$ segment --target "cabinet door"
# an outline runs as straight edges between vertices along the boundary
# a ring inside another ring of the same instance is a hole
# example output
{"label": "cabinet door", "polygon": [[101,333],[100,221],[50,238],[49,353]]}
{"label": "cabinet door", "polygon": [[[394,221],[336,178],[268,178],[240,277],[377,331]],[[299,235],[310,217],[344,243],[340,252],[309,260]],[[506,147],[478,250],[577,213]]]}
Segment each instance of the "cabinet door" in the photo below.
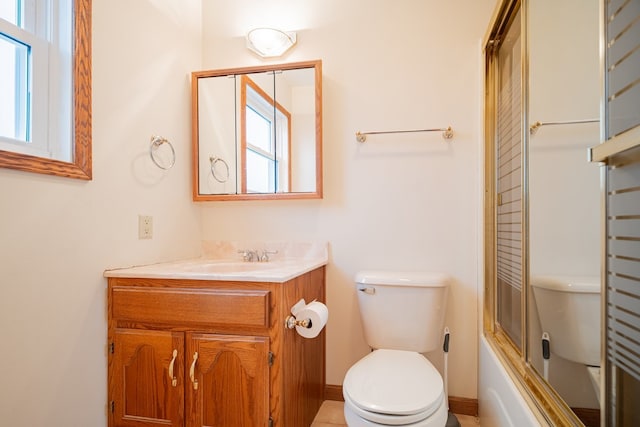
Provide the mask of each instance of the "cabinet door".
{"label": "cabinet door", "polygon": [[269,342],[267,337],[237,336],[187,333],[187,342],[186,365],[190,376],[193,372],[193,378],[187,379],[187,407],[188,427],[238,427],[242,426],[261,427],[268,427],[269,413]]}
{"label": "cabinet door", "polygon": [[184,342],[184,333],[123,329],[116,329],[112,340],[113,350],[110,360],[109,393],[111,402],[110,427],[146,427],[158,426],[184,427],[184,421]]}

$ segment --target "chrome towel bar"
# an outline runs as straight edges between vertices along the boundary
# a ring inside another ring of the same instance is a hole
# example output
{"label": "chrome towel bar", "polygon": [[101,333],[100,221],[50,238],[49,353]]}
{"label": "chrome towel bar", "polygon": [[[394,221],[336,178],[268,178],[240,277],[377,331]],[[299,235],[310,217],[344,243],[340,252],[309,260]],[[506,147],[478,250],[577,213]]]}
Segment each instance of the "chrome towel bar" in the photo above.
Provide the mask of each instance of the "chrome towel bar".
{"label": "chrome towel bar", "polygon": [[530,135],[534,135],[540,127],[550,125],[560,125],[573,124],[592,123],[596,123],[600,121],[599,119],[586,119],[582,120],[559,121],[547,122],[543,122],[537,121],[530,126]]}
{"label": "chrome towel bar", "polygon": [[451,126],[445,128],[424,129],[408,130],[379,131],[359,132],[361,131],[356,132],[356,140],[361,143],[365,142],[367,138],[367,135],[386,134],[410,133],[425,132],[442,132],[443,138],[447,140],[453,138],[453,130]]}

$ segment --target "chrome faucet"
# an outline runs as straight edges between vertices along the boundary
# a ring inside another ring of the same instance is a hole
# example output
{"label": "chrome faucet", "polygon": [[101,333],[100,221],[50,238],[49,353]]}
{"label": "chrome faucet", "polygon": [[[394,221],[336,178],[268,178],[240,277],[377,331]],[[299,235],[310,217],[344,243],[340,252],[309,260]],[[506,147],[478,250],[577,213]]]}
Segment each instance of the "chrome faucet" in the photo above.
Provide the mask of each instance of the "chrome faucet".
{"label": "chrome faucet", "polygon": [[263,250],[261,255],[259,250],[248,250],[239,250],[238,253],[242,254],[243,261],[248,262],[269,262],[269,254],[276,254],[278,251],[271,251]]}
{"label": "chrome faucet", "polygon": [[272,254],[276,254],[278,253],[277,249],[276,251],[271,251],[263,250],[263,252],[259,260],[262,262],[268,262],[269,260],[269,255]]}
{"label": "chrome faucet", "polygon": [[251,262],[258,261],[259,259],[259,255],[257,251],[255,250],[239,250],[238,253],[242,254],[243,261],[247,262]]}

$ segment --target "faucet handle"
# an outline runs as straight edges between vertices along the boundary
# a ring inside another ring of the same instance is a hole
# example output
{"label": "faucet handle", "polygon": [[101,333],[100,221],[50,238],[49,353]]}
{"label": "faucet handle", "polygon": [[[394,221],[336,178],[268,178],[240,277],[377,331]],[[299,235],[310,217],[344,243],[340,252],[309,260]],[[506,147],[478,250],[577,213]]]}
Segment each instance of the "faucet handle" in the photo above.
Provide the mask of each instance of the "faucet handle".
{"label": "faucet handle", "polygon": [[257,253],[253,251],[244,249],[242,250],[238,250],[237,252],[242,255],[243,261],[248,262],[253,261],[253,260],[255,254],[257,257]]}
{"label": "faucet handle", "polygon": [[261,256],[259,257],[259,261],[264,262],[268,262],[269,260],[269,255],[276,254],[279,252],[277,251],[271,251],[263,250],[263,252]]}

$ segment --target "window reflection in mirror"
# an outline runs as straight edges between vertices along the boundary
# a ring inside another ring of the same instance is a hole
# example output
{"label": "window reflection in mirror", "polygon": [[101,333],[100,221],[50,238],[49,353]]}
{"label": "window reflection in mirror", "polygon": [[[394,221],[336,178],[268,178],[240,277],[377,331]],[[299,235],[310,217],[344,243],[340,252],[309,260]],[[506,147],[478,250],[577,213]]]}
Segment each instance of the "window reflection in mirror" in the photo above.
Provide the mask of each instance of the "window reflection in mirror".
{"label": "window reflection in mirror", "polygon": [[241,76],[241,104],[240,131],[241,135],[240,148],[242,169],[242,193],[266,193],[289,192],[291,171],[290,164],[291,115],[285,107],[275,101],[272,94],[268,93],[269,89],[273,89],[273,71],[265,74],[253,76],[257,78],[264,77],[264,89],[250,77],[246,75]]}
{"label": "window reflection in mirror", "polygon": [[311,61],[271,66],[194,72],[192,76],[194,167],[194,200],[239,200],[285,198],[322,198],[321,167],[322,163],[321,112],[321,61]]}

